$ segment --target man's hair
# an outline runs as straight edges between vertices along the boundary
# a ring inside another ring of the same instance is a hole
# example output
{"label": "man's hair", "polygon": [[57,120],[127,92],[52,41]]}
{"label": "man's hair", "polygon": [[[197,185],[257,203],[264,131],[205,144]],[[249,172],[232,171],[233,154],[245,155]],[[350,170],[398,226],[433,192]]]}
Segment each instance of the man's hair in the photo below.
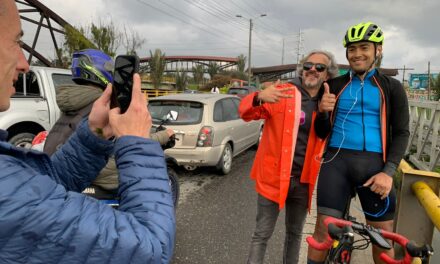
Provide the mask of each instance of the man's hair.
{"label": "man's hair", "polygon": [[320,54],[324,55],[328,58],[330,62],[327,69],[328,74],[330,79],[337,77],[339,75],[338,66],[334,57],[333,54],[327,51],[321,50],[313,50],[304,57],[297,66],[298,76],[302,76],[303,70],[303,65],[312,55],[316,54]]}

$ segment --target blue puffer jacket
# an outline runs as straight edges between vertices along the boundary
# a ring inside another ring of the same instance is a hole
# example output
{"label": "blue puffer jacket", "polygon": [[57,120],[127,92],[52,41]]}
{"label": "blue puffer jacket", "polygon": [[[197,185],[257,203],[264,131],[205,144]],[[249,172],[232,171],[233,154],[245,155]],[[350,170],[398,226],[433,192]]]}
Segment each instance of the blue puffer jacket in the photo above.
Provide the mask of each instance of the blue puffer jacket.
{"label": "blue puffer jacket", "polygon": [[[118,263],[169,263],[172,256],[175,234],[175,216],[163,153],[158,142],[132,136],[120,137],[114,145],[109,141],[99,139],[92,134],[88,128],[87,121],[83,121],[78,130],[64,146],[50,159],[47,155],[28,150],[18,149],[5,142],[0,142],[0,263]],[[114,148],[120,176],[120,208],[116,210],[92,198],[79,193],[92,181],[105,164],[108,155]]]}

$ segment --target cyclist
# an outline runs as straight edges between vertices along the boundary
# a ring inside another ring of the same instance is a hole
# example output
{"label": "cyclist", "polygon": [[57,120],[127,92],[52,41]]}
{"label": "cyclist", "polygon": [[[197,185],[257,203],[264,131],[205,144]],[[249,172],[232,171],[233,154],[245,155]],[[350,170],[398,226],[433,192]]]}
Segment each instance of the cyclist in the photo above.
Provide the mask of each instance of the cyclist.
{"label": "cyclist", "polygon": [[[396,198],[393,188],[393,176],[406,148],[409,135],[409,118],[408,103],[404,89],[398,81],[382,74],[376,67],[377,62],[382,58],[384,35],[380,27],[372,22],[357,24],[347,29],[342,45],[346,48],[346,56],[351,68],[348,73],[328,81],[330,89],[324,90],[319,106],[319,114],[315,122],[315,129],[318,136],[322,138],[328,138],[327,147],[320,173],[317,190],[317,198],[318,216],[313,237],[319,241],[323,241],[327,235],[327,231],[322,221],[328,216],[342,218],[347,202],[351,199],[353,190],[357,191],[368,224],[389,231],[393,231],[393,222]],[[326,253],[309,247],[308,256],[308,263],[323,263]],[[375,263],[381,263],[378,256],[382,250],[373,245],[373,255]],[[393,257],[394,252],[390,250],[386,253]]]}
{"label": "cyclist", "polygon": [[[100,50],[92,49],[87,49],[73,52],[71,69],[72,73],[72,79],[76,84],[68,84],[57,87],[56,92],[56,100],[62,114],[48,134],[44,146],[44,152],[51,155],[64,144],[73,133],[80,122],[84,117],[88,116],[96,99],[100,97],[107,85],[113,81],[113,73],[114,63],[111,57]],[[91,185],[98,194],[95,193],[98,198],[109,193],[116,193],[118,186],[118,176],[114,158],[110,158],[106,165]],[[151,134],[151,139],[158,141],[162,145],[166,144],[169,138],[174,132],[170,129]]]}

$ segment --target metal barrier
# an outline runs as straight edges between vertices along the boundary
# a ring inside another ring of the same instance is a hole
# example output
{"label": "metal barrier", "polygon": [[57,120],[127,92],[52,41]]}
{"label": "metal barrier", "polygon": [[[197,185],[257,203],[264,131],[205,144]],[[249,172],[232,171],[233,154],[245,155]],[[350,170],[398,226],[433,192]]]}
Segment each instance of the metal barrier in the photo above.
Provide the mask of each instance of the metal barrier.
{"label": "metal barrier", "polygon": [[419,169],[429,171],[433,171],[437,166],[440,156],[440,142],[439,138],[440,120],[440,102],[432,101],[423,101],[409,100],[410,122],[410,134],[409,143],[406,151],[409,155],[409,160]]}
{"label": "metal barrier", "polygon": [[[412,168],[406,161],[402,160],[399,167],[400,179],[399,185],[397,189],[397,202],[395,221],[395,232],[399,233],[409,238],[419,244],[428,244],[433,245],[435,251],[436,249],[433,244],[434,228],[434,222],[437,229],[440,222],[440,202],[438,198],[440,187],[440,174],[435,172],[418,170]],[[440,255],[438,252],[431,259],[431,263],[440,263]],[[430,215],[434,216],[432,220]],[[396,250],[396,253],[400,251]]]}
{"label": "metal barrier", "polygon": [[182,93],[182,91],[173,90],[169,90],[147,89],[142,89],[143,93],[147,95],[149,99],[149,97],[156,97],[160,96],[173,94]]}
{"label": "metal barrier", "polygon": [[430,218],[434,225],[436,226],[437,230],[440,230],[440,200],[438,196],[434,192],[428,184],[423,181],[419,181],[412,184],[412,190],[425,210],[427,214]]}

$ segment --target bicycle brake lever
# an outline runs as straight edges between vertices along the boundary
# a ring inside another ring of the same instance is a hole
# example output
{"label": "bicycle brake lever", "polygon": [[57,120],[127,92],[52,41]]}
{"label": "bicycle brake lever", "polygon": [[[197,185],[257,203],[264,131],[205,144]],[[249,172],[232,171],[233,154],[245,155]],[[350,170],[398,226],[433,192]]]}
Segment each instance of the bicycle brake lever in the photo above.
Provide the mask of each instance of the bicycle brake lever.
{"label": "bicycle brake lever", "polygon": [[388,242],[379,232],[375,230],[370,227],[368,227],[365,229],[367,234],[370,238],[372,243],[384,249],[386,249],[388,250],[392,248],[390,244]]}

